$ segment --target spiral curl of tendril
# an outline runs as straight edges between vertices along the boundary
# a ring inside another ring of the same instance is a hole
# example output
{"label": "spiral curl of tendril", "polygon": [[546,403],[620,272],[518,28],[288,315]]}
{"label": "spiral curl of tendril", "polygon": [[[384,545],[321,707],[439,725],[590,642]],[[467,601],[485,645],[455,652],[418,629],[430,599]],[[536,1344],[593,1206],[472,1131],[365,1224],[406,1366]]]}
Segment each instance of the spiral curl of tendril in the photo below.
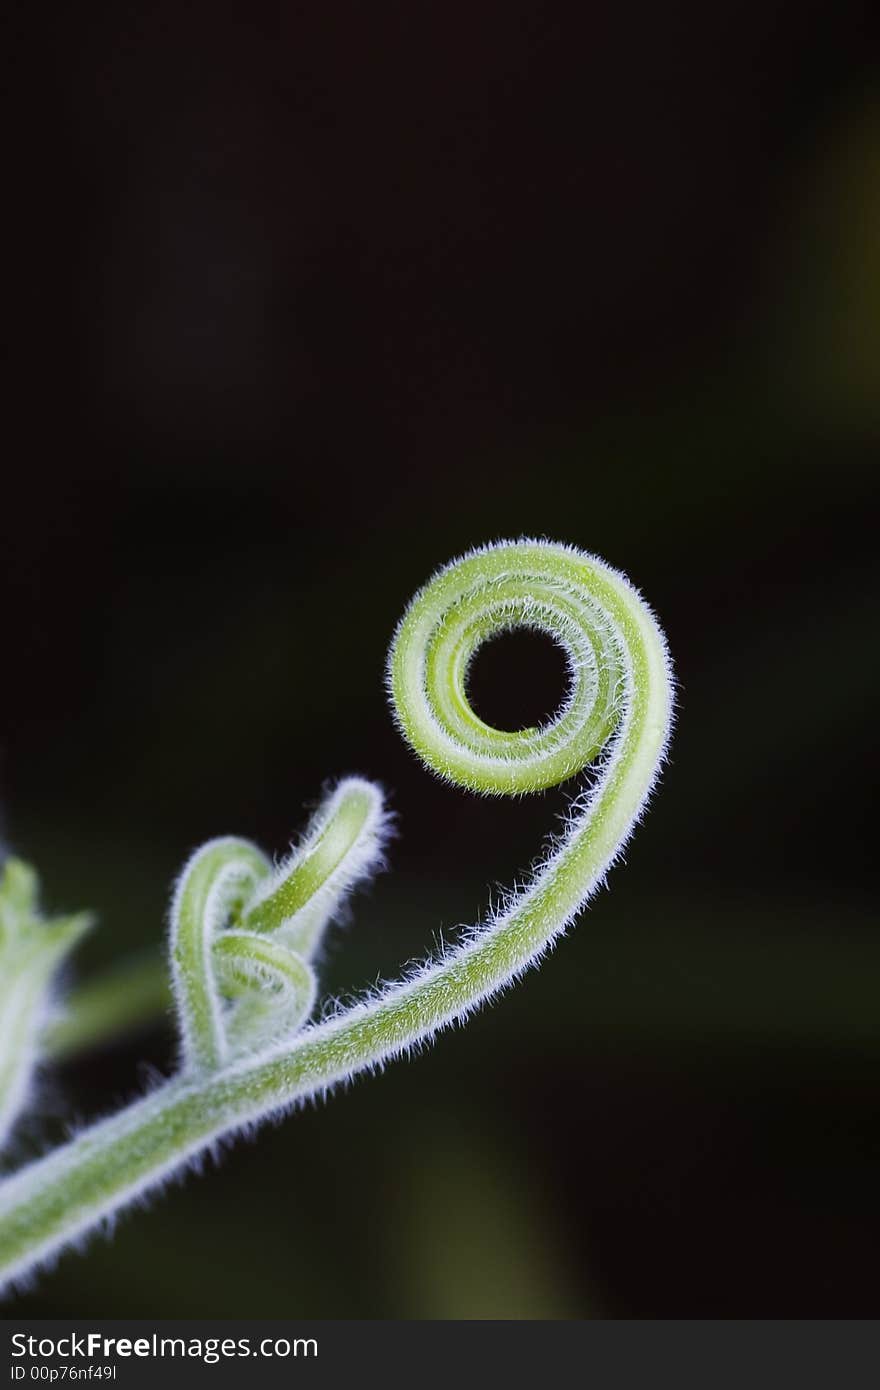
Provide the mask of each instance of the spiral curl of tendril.
{"label": "spiral curl of tendril", "polygon": [[[486,546],[443,568],[413,599],[397,629],[388,659],[387,682],[397,724],[419,757],[438,775],[479,793],[519,795],[549,787],[594,764],[594,776],[568,808],[563,833],[550,841],[526,886],[446,952],[373,994],[302,1028],[314,998],[314,958],[326,925],[349,888],[379,863],[386,825],[379,788],[358,778],[341,784],[320,810],[302,845],[274,871],[260,851],[246,841],[216,840],[196,853],[181,875],[172,908],[171,959],[182,1045],[181,1072],[146,1096],[0,1184],[0,1280],[15,1280],[163,1181],[218,1139],[286,1110],[427,1041],[510,983],[561,934],[600,885],[644,810],[665,755],[672,721],[673,685],[664,637],[651,611],[624,576],[590,554],[562,545],[527,540]],[[474,713],[467,696],[468,667],[480,645],[501,631],[519,626],[540,629],[561,645],[567,660],[570,681],[559,711],[537,729],[495,731]]]}

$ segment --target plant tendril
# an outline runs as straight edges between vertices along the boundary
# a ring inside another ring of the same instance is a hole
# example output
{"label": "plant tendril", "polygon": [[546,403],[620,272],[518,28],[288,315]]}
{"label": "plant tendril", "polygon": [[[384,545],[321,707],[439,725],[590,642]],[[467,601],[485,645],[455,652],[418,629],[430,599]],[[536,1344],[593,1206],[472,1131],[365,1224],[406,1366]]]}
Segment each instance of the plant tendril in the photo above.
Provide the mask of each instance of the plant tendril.
{"label": "plant tendril", "polygon": [[[596,891],[640,819],[665,755],[672,720],[672,678],[663,635],[648,607],[623,575],[583,551],[547,542],[522,541],[486,546],[443,568],[413,599],[397,629],[388,659],[387,682],[394,715],[404,737],[426,765],[442,777],[478,793],[519,795],[556,785],[595,763],[594,776],[569,806],[563,834],[550,842],[527,885],[450,949],[380,991],[309,1024],[316,995],[314,963],[325,929],[351,888],[379,866],[388,825],[378,788],[363,779],[346,779],[324,800],[302,842],[274,871],[261,851],[242,839],[214,840],[193,855],[179,879],[171,916],[171,962],[182,1049],[181,1071],[157,1089],[0,1184],[0,1280],[16,1280],[196,1157],[216,1140],[301,1103],[418,1046],[504,988],[544,954]],[[494,729],[475,714],[466,695],[469,664],[486,640],[515,626],[541,630],[560,645],[570,678],[559,710],[539,727],[509,732]]]}

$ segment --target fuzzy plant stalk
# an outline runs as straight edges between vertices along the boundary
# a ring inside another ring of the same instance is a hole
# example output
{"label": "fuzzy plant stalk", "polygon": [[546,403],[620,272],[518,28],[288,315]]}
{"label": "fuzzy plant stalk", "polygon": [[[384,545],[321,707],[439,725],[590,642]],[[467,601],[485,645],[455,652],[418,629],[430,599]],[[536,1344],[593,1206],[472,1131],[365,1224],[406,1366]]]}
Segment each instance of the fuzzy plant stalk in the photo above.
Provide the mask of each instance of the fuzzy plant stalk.
{"label": "fuzzy plant stalk", "polygon": [[[376,869],[382,858],[388,823],[379,788],[363,779],[346,779],[326,798],[300,844],[276,867],[250,842],[232,837],[211,841],[192,856],[177,882],[171,909],[170,966],[181,1047],[178,1072],[119,1113],[91,1125],[59,1148],[0,1183],[0,1278],[6,1284],[19,1280],[160,1184],[213,1145],[421,1046],[510,984],[544,955],[600,886],[642,815],[664,758],[672,720],[672,678],[664,637],[648,606],[623,575],[592,555],[564,545],[524,540],[485,546],[444,567],[417,593],[398,625],[387,661],[387,684],[394,715],[404,737],[427,766],[447,780],[477,793],[519,795],[561,783],[593,765],[591,774],[569,804],[561,832],[550,839],[523,887],[441,953],[353,1003],[310,1020],[316,1000],[315,962],[323,934],[350,890]],[[498,633],[521,627],[540,630],[560,645],[568,664],[568,687],[558,711],[539,727],[507,732],[491,728],[474,713],[467,695],[468,668],[478,648]]]}

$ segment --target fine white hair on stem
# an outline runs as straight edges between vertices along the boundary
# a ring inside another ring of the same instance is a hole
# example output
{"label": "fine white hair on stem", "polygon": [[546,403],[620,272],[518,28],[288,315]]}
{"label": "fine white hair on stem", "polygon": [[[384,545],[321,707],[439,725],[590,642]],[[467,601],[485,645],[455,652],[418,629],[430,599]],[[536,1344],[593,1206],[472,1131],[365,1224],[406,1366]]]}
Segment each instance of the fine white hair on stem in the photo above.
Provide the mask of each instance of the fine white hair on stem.
{"label": "fine white hair on stem", "polygon": [[[311,1004],[311,964],[326,922],[350,887],[379,863],[387,824],[378,789],[361,779],[346,779],[321,807],[301,845],[272,872],[258,850],[242,841],[216,841],[189,862],[175,897],[171,948],[186,957],[176,989],[186,1063],[177,1077],[0,1184],[0,1279],[13,1282],[233,1134],[253,1127],[418,1050],[445,1028],[463,1021],[542,958],[605,880],[643,814],[665,756],[672,722],[673,683],[665,639],[649,607],[622,574],[586,552],[545,541],[522,540],[482,546],[439,571],[413,600],[396,630],[386,670],[397,726],[420,758],[438,775],[479,793],[521,795],[554,785],[595,764],[587,786],[574,800],[526,882],[504,896],[488,917],[430,960],[403,970],[399,978],[301,1028]],[[502,733],[479,720],[467,699],[467,671],[477,649],[497,632],[521,625],[542,629],[563,647],[571,677],[558,712],[539,728]],[[265,1018],[274,1001],[283,1000],[273,1026]]]}
{"label": "fine white hair on stem", "polygon": [[339,914],[353,889],[384,867],[384,854],[392,823],[380,787],[367,779],[352,776],[342,779],[321,802],[302,839],[257,888],[244,916],[247,923],[279,934],[305,959],[313,959],[320,950],[326,928]]}

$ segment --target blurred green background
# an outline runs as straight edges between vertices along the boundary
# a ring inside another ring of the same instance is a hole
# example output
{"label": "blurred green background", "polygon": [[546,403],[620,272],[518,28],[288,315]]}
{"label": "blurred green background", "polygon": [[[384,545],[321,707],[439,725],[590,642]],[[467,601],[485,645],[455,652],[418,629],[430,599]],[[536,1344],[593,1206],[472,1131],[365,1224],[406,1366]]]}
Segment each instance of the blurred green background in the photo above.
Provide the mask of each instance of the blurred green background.
{"label": "blurred green background", "polygon": [[[614,1317],[876,1316],[880,1186],[880,951],[870,817],[875,797],[876,473],[880,440],[880,134],[875,13],[868,5],[727,1],[711,7],[402,7],[95,7],[51,20],[22,7],[16,36],[22,112],[9,170],[17,236],[1,567],[5,662],[0,701],[4,841],[39,866],[49,908],[96,907],[101,925],[79,953],[71,984],[162,940],[170,883],[185,854],[207,836],[234,831],[283,851],[327,778],[354,771],[382,780],[399,819],[390,867],[332,938],[326,989],[354,990],[428,949],[525,869],[565,801],[562,791],[518,803],[484,803],[432,781],[397,740],[381,684],[387,641],[406,600],[436,565],[484,539],[532,533],[577,543],[628,571],[665,623],[682,689],[673,757],[653,810],[609,886],[539,972],[429,1053],[239,1144],[44,1277],[13,1306],[25,1316]],[[172,1030],[162,1020],[124,1043],[47,1070],[11,1157],[17,1162],[174,1065]],[[558,696],[558,667],[539,643],[498,643],[479,663],[479,707],[502,722],[546,712]]]}

